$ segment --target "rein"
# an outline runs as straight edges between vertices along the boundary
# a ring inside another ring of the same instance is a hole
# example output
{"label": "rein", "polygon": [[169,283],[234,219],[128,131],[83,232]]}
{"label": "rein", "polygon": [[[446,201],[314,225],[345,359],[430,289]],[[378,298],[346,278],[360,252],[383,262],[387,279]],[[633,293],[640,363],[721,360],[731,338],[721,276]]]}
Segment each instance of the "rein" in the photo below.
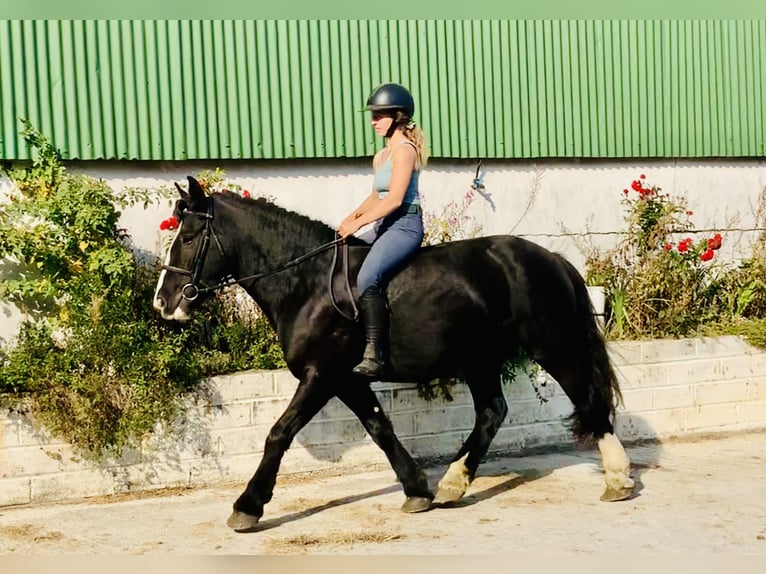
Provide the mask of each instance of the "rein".
{"label": "rein", "polygon": [[[287,262],[273,270],[238,278],[230,277],[212,286],[198,287],[203,267],[209,249],[211,237],[213,238],[221,253],[225,257],[225,251],[212,226],[213,216],[213,200],[209,197],[207,213],[195,212],[189,212],[188,215],[195,215],[205,219],[202,244],[196,254],[191,270],[168,265],[162,265],[161,269],[170,271],[189,276],[191,280],[181,288],[181,296],[188,301],[194,301],[200,294],[210,292],[247,281],[254,281],[277,274],[301,263],[335,246],[345,242],[344,238],[339,238],[321,245],[314,249],[298,257]],[[349,319],[355,319],[358,313],[354,304],[354,317],[349,316],[339,309],[331,289],[330,294],[333,305],[340,314]],[[344,249],[344,262],[347,262],[347,249]],[[350,288],[346,277],[346,283],[350,293]]]}
{"label": "rein", "polygon": [[313,250],[285,263],[281,266],[274,270],[248,276],[237,279],[232,278],[226,282],[223,282],[214,287],[207,288],[203,291],[209,291],[226,286],[239,283],[245,281],[253,281],[279,273],[303,262],[345,241],[341,237],[330,242],[321,245]]}

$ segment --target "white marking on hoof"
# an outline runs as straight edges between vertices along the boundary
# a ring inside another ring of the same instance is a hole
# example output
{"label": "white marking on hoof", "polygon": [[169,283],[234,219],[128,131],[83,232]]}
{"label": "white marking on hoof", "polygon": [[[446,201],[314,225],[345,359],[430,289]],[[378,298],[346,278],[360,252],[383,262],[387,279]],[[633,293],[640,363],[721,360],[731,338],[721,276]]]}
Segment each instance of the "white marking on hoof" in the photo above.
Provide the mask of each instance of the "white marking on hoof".
{"label": "white marking on hoof", "polygon": [[[451,463],[444,475],[438,484],[438,493],[435,501],[440,499],[440,494],[447,492],[454,493],[449,497],[451,502],[458,499],[464,494],[471,482],[470,474],[465,465],[468,453],[460,459]],[[457,497],[454,496],[457,492]]]}
{"label": "white marking on hoof", "polygon": [[620,441],[614,434],[608,433],[603,436],[598,442],[598,447],[600,451],[602,459],[602,463],[605,473],[605,480],[608,490],[621,491],[634,488],[634,482],[630,477],[630,461]]}

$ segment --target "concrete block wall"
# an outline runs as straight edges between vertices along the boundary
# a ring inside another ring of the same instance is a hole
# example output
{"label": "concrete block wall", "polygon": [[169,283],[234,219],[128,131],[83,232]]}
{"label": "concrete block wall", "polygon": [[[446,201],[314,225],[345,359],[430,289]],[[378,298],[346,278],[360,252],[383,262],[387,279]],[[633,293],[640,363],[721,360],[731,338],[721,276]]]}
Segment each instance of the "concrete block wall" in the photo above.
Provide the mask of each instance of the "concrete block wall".
{"label": "concrete block wall", "polygon": [[749,346],[739,336],[638,342],[625,342],[610,345],[610,352],[618,371],[625,404],[617,415],[616,432],[626,441],[650,438],[662,439],[697,434],[740,431],[766,427],[766,352]]}
{"label": "concrete block wall", "polygon": [[[189,398],[183,415],[171,427],[160,429],[138,450],[124,453],[121,458],[96,465],[80,460],[68,444],[49,436],[15,413],[0,413],[0,507],[179,486],[200,486],[247,481],[259,463],[265,439],[272,425],[287,406],[297,383],[288,371],[240,372],[213,378],[194,396]],[[617,434],[626,442],[766,428],[766,352],[750,347],[738,337],[611,343],[610,350],[625,395],[616,420]],[[471,397],[462,385],[455,388],[453,401],[419,399],[414,385],[376,383],[372,385],[402,442],[416,458],[451,457],[470,432],[474,421]],[[375,465],[388,465],[387,460],[346,406],[334,399],[298,435],[282,461],[280,475],[327,469],[347,471]],[[521,454],[538,447],[559,447],[573,444],[564,420],[572,411],[571,404],[556,382],[543,373],[536,376],[521,375],[504,389],[509,405],[509,416],[492,445],[492,451]]]}

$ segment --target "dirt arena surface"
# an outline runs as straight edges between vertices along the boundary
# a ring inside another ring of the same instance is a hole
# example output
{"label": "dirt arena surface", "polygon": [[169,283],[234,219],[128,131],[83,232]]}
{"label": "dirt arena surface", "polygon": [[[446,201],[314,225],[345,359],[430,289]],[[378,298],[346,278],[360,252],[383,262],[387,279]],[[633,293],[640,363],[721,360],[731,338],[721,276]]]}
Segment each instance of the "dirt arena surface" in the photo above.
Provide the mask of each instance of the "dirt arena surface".
{"label": "dirt arena surface", "polygon": [[[464,499],[454,506],[411,515],[398,511],[405,498],[390,468],[383,463],[373,470],[343,475],[319,474],[280,477],[257,532],[235,533],[224,524],[243,484],[201,489],[186,489],[84,500],[74,503],[0,508],[0,555],[304,555],[421,555],[438,556],[523,554],[544,556],[622,554],[695,556],[729,554],[766,556],[766,430],[661,443],[628,446],[637,486],[634,498],[618,503],[602,503],[603,477],[596,450],[575,450],[523,456],[495,456],[486,461]],[[447,464],[426,469],[434,487]]]}

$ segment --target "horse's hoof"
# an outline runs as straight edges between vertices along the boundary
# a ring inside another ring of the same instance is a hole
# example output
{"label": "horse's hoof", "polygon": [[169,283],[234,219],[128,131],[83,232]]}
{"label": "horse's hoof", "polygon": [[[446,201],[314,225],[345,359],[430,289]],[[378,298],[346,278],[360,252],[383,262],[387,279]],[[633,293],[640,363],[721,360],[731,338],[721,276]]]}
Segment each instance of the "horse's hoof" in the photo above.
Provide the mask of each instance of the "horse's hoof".
{"label": "horse's hoof", "polygon": [[614,488],[607,485],[606,489],[600,498],[601,501],[613,502],[618,501],[625,500],[631,497],[633,489],[629,487]]}
{"label": "horse's hoof", "polygon": [[452,489],[444,489],[440,488],[437,493],[433,501],[434,504],[442,505],[447,504],[453,503],[459,501],[463,497],[464,493],[458,490]]}
{"label": "horse's hoof", "polygon": [[407,513],[416,513],[425,511],[429,510],[431,506],[431,502],[429,498],[421,497],[411,496],[406,498],[406,502],[402,505],[401,510]]}
{"label": "horse's hoof", "polygon": [[227,526],[238,532],[246,532],[253,529],[257,526],[260,517],[251,515],[235,510],[230,516],[227,521]]}

